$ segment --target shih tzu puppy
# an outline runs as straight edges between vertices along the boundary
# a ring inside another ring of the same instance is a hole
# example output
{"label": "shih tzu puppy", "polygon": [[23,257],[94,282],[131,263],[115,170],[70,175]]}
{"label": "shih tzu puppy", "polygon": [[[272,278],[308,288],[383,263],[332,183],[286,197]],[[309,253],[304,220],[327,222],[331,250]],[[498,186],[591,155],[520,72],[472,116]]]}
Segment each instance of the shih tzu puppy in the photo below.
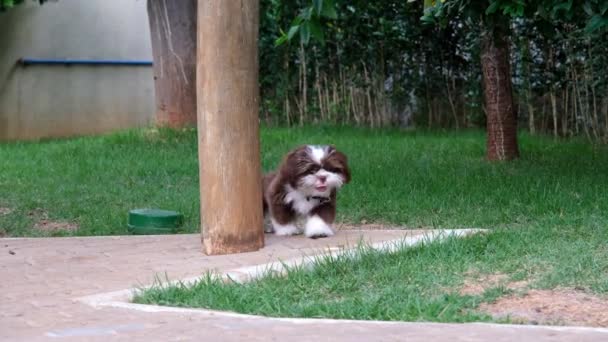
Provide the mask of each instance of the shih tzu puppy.
{"label": "shih tzu puppy", "polygon": [[337,190],[350,181],[350,172],[345,154],[337,150],[332,146],[314,146],[308,145],[299,147],[287,154],[276,172],[266,174],[263,179],[264,198],[263,205],[265,216],[270,218],[271,226],[269,231],[281,236],[286,236],[302,233],[296,223],[301,219],[305,220],[303,234],[310,238],[331,237],[334,233],[332,226],[335,219]]}

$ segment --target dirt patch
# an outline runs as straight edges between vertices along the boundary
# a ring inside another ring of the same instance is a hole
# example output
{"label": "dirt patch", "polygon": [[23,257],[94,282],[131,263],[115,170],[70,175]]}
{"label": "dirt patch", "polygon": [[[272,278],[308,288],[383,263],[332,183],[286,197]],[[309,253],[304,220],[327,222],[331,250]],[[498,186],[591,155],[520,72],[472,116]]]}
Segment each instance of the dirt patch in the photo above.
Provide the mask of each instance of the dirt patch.
{"label": "dirt patch", "polygon": [[65,231],[70,232],[78,230],[79,226],[74,223],[58,221],[53,221],[46,219],[44,219],[34,224],[34,228],[41,231],[48,232],[52,232]]}
{"label": "dirt patch", "polygon": [[486,289],[498,286],[502,283],[506,282],[508,278],[505,274],[494,274],[474,276],[470,274],[468,274],[464,281],[464,283],[459,292],[462,295],[481,295]]}
{"label": "dirt patch", "polygon": [[479,295],[483,294],[485,290],[496,287],[503,286],[508,289],[513,290],[520,290],[525,288],[528,286],[529,282],[525,280],[521,281],[511,282],[506,274],[499,273],[489,274],[474,274],[470,272],[466,276],[464,283],[459,292],[462,295]]}
{"label": "dirt patch", "polygon": [[72,232],[78,230],[79,226],[75,223],[63,221],[57,221],[49,219],[47,212],[39,208],[29,211],[27,215],[31,217],[38,222],[34,224],[33,228],[40,231],[48,233],[58,232],[62,231],[67,232]]}
{"label": "dirt patch", "polygon": [[[13,209],[6,207],[0,207],[0,216],[3,216],[11,214],[13,211]],[[2,238],[8,236],[8,234],[5,229],[1,228],[0,229],[0,238]]]}
{"label": "dirt patch", "polygon": [[30,217],[34,217],[47,218],[48,215],[45,210],[44,210],[40,208],[35,208],[35,209],[28,211],[27,215]]}
{"label": "dirt patch", "polygon": [[509,318],[515,322],[531,324],[566,325],[601,327],[608,327],[608,298],[591,295],[572,289],[557,289],[555,290],[531,290],[523,295],[514,295],[501,298],[490,304],[482,304],[478,309],[489,314],[498,319]]}

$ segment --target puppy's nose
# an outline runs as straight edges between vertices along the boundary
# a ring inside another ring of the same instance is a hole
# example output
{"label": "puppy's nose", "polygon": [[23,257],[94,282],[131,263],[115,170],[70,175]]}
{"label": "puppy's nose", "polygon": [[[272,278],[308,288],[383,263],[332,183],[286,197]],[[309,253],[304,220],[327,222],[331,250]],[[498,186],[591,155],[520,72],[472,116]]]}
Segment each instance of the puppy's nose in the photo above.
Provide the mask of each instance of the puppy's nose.
{"label": "puppy's nose", "polygon": [[327,178],[327,176],[318,176],[318,178],[321,183],[325,183],[325,182]]}

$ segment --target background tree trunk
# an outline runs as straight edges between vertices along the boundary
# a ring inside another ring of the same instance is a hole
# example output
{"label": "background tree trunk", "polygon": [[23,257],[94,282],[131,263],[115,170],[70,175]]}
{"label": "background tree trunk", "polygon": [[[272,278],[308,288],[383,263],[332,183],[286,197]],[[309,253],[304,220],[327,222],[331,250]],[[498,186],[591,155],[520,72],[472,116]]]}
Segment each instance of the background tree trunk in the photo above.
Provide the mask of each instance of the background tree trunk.
{"label": "background tree trunk", "polygon": [[517,138],[517,121],[513,98],[510,66],[509,47],[506,34],[498,29],[490,30],[485,29],[481,39],[481,59],[484,89],[483,94],[487,119],[487,160],[510,160],[519,157],[519,152]]}
{"label": "background tree trunk", "polygon": [[198,15],[199,20],[197,61],[198,133],[202,237],[205,254],[239,253],[258,250],[263,247],[264,240],[259,130],[258,37],[259,15],[259,0],[205,0],[199,2]]}
{"label": "background tree trunk", "polygon": [[196,125],[196,54],[197,0],[181,0],[177,1],[165,0],[148,0],[147,5],[154,63],[154,70],[156,109],[156,124],[160,126],[167,126],[176,128]]}

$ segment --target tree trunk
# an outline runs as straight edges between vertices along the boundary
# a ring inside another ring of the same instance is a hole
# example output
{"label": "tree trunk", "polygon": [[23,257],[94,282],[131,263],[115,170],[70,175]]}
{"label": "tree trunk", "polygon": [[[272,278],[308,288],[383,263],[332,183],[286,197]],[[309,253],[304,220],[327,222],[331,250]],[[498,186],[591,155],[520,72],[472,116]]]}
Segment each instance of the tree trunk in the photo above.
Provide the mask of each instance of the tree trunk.
{"label": "tree trunk", "polygon": [[531,82],[532,74],[530,66],[531,64],[531,47],[530,40],[524,37],[520,48],[522,52],[522,60],[525,84],[525,98],[528,111],[528,121],[529,131],[532,136],[536,133],[535,126],[535,111],[533,98],[532,81]]}
{"label": "tree trunk", "polygon": [[258,110],[259,110],[258,51],[259,0],[199,0],[198,17],[197,82],[198,114],[198,135],[201,211],[202,239],[205,253],[212,255],[254,251],[263,247],[264,242]]}
{"label": "tree trunk", "polygon": [[604,116],[604,122],[605,126],[604,131],[604,141],[608,143],[608,98],[603,98],[602,101],[602,112]]}
{"label": "tree trunk", "polygon": [[154,63],[154,73],[156,112],[156,124],[160,126],[179,127],[192,126],[196,125],[196,26],[197,0],[181,0],[177,1],[165,0],[148,0],[147,7],[150,27],[152,48]]}
{"label": "tree trunk", "polygon": [[562,91],[564,103],[563,101],[563,113],[561,119],[562,117],[562,134],[565,138],[568,134],[568,130],[569,108],[569,103],[568,99],[569,93],[567,85],[563,91]]}
{"label": "tree trunk", "polygon": [[550,98],[552,111],[553,125],[553,133],[555,138],[559,137],[558,136],[558,126],[557,105],[557,99],[555,93],[555,91],[553,87],[551,87],[550,94]]}
{"label": "tree trunk", "polygon": [[481,39],[481,60],[483,76],[484,94],[484,100],[487,119],[487,160],[512,160],[519,156],[517,137],[517,120],[513,100],[510,67],[509,47],[506,34],[498,30],[491,32],[485,29]]}
{"label": "tree trunk", "polygon": [[300,116],[300,126],[304,126],[305,116],[308,116],[308,110],[307,97],[308,99],[307,90],[308,86],[307,79],[307,75],[306,52],[303,43],[300,43],[301,68],[301,76],[300,81],[301,87]]}
{"label": "tree trunk", "polygon": [[604,138],[607,142],[608,140],[608,98],[603,98],[602,101],[602,112],[604,116],[604,122],[605,126],[604,133]]}
{"label": "tree trunk", "polygon": [[529,118],[528,117],[529,131],[532,136],[536,133],[535,130],[535,112],[533,104],[531,98],[528,98],[527,101],[528,114]]}

